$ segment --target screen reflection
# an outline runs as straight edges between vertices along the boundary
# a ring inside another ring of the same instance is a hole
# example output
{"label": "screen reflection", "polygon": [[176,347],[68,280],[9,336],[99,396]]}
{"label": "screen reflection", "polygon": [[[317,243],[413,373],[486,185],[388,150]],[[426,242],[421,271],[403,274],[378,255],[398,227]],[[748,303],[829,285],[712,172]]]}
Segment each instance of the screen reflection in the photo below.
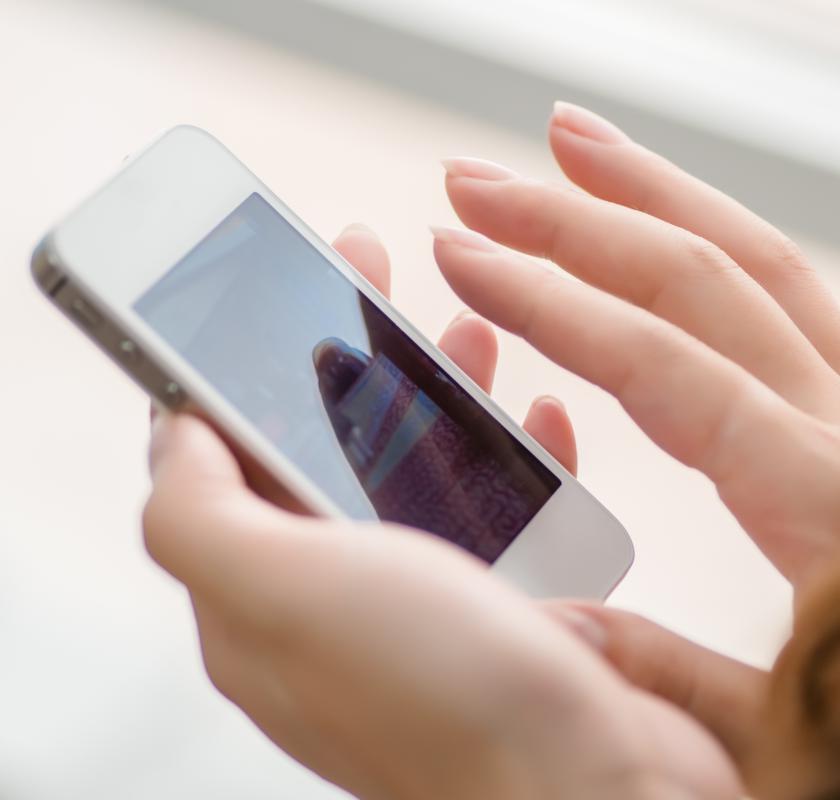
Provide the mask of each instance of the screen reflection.
{"label": "screen reflection", "polygon": [[259,195],[254,193],[135,303],[137,312],[241,413],[351,517],[404,523],[440,535],[492,563],[555,491],[561,482],[343,275]]}

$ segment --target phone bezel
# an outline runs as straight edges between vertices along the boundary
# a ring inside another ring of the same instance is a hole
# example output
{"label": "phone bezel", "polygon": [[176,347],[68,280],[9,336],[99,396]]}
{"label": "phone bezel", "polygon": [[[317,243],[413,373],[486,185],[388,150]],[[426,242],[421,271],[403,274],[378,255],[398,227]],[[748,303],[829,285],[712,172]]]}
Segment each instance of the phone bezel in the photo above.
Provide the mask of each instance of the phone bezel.
{"label": "phone bezel", "polygon": [[323,256],[466,389],[475,400],[561,480],[560,487],[491,567],[535,596],[569,595],[605,598],[628,570],[634,558],[633,546],[623,526],[544,449],[526,433],[456,365],[418,331],[399,311],[218,141],[200,128],[181,126],[169,131],[135,158],[51,232],[43,244],[48,262],[68,277],[78,292],[165,374],[171,377],[227,437],[252,456],[307,508],[324,516],[343,517],[333,502],[133,310],[133,303],[254,191],[280,213]]}

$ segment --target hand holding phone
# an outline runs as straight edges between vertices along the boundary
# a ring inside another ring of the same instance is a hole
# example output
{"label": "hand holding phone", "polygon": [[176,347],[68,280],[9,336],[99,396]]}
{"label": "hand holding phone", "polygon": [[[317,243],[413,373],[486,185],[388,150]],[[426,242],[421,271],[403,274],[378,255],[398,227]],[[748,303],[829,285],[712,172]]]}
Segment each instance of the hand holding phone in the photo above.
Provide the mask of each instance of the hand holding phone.
{"label": "hand holding phone", "polygon": [[[573,638],[564,615],[547,627],[543,608],[528,603],[452,549],[400,528],[309,520],[281,512],[250,493],[234,460],[210,430],[194,419],[179,416],[155,427],[151,459],[154,489],[145,513],[146,543],[152,555],[191,590],[208,675],[225,695],[240,706],[272,740],[308,767],[360,797],[445,797],[457,800],[599,795],[649,800],[648,783],[668,781],[661,773],[690,752],[688,788],[726,787],[732,768],[702,732],[677,714],[632,694],[599,662],[589,648],[603,643]],[[442,336],[439,346],[486,390],[491,387],[497,352],[493,329],[475,314],[457,317]],[[576,458],[569,422],[560,404],[543,398],[533,404],[524,424],[572,472]],[[352,228],[333,245],[373,284],[388,294],[387,256],[373,233]],[[664,749],[657,737],[645,752],[645,735],[661,725],[670,732]],[[619,783],[612,775],[621,764]]]}
{"label": "hand holding phone", "polygon": [[[552,640],[556,635],[537,608],[523,605],[500,583],[484,587],[485,577],[454,550],[435,547],[435,540],[417,541],[410,532],[367,525],[362,528],[292,516],[265,504],[247,489],[237,464],[210,430],[193,418],[158,416],[152,439],[151,461],[154,489],[144,515],[147,546],[156,559],[190,588],[208,674],[221,691],[244,709],[277,745],[326,778],[363,797],[386,788],[391,798],[421,791],[428,797],[519,797],[526,790],[499,759],[498,748],[513,726],[528,731],[517,736],[516,759],[544,780],[570,785],[572,751],[561,762],[534,742],[557,735],[552,705],[570,728],[585,722],[583,701],[580,716],[571,718],[562,698],[574,694],[576,683],[566,681],[569,670],[595,694],[613,686],[597,667],[601,682],[589,683],[592,654],[568,638],[567,669],[521,658],[518,651],[530,623]],[[498,349],[492,328],[476,314],[462,314],[450,323],[438,346],[487,391],[492,383]],[[532,405],[524,424],[559,461],[574,471],[576,446],[561,404],[542,397]],[[333,246],[386,296],[389,288],[387,255],[373,232],[353,226]],[[540,709],[519,701],[531,681],[543,681],[546,668],[558,679],[556,695],[547,693]],[[299,732],[313,727],[312,714],[319,716],[319,738],[333,742],[326,749]],[[579,749],[606,753],[600,730]],[[274,702],[279,686],[296,697],[295,708]],[[482,708],[494,708],[485,725],[473,721]],[[496,683],[506,661],[509,677],[504,688]],[[495,617],[493,641],[487,641],[485,626]],[[399,773],[388,778],[384,765],[400,764]],[[372,747],[377,755],[373,766],[361,754]],[[278,670],[259,669],[258,663],[274,663]],[[327,757],[328,750],[341,752],[340,761]],[[513,605],[496,596],[498,587]],[[449,665],[464,659],[456,671]]]}
{"label": "hand holding phone", "polygon": [[[214,679],[272,738],[319,772],[364,796],[494,797],[497,788],[507,796],[735,797],[744,794],[734,767],[746,769],[756,752],[756,712],[767,676],[629,615],[602,608],[559,605],[560,630],[547,629],[534,607],[457,550],[397,526],[304,519],[279,510],[249,492],[236,461],[206,425],[182,416],[158,430],[153,447],[154,492],[146,514],[147,541],[153,554],[188,585],[193,596],[207,664]],[[774,562],[806,592],[837,552],[837,307],[803,262],[791,273],[765,241],[784,242],[748,212],[577,111],[556,121],[551,140],[568,173],[608,204],[517,179],[508,169],[468,175],[475,165],[451,165],[447,188],[462,218],[507,244],[545,254],[551,233],[557,260],[615,295],[663,280],[685,266],[685,243],[696,243],[696,235],[675,236],[674,224],[702,231],[709,243],[689,250],[707,293],[668,294],[654,314],[580,285],[559,281],[502,249],[459,247],[441,236],[435,252],[447,278],[468,301],[501,324],[522,333],[551,357],[616,393],[646,430],[675,455],[708,471],[726,501]],[[808,747],[791,750],[790,729],[781,726],[782,739],[763,751],[765,771],[745,774],[764,796],[821,795],[836,789],[836,771],[807,728],[797,732]],[[330,348],[362,375],[374,360],[347,341],[320,340],[309,347],[314,368]],[[780,675],[777,711],[799,726],[797,684]],[[346,422],[318,381],[320,407],[338,442]],[[101,320],[76,292],[60,298],[67,309],[94,328]],[[758,283],[768,277],[770,299],[729,261],[726,269],[706,270],[728,258],[712,242],[737,255]],[[633,206],[663,180],[655,193],[665,225],[618,203]],[[39,277],[47,290],[61,294],[65,277],[47,258]],[[85,238],[71,234],[58,249],[66,255],[92,256]],[[147,382],[163,401],[176,405],[181,396],[152,373]],[[606,657],[598,660],[567,635],[571,626]],[[757,359],[753,338],[770,344],[775,357]],[[526,308],[542,311],[535,324],[522,325]],[[574,220],[577,228],[558,238],[562,220]],[[517,226],[517,209],[532,223]],[[618,681],[608,662],[630,682]],[[75,271],[86,259],[69,259]]]}
{"label": "hand holding phone", "polygon": [[[818,589],[820,573],[837,552],[837,447],[832,425],[836,420],[836,377],[825,363],[815,362],[809,380],[787,381],[788,353],[802,348],[801,333],[753,289],[740,293],[747,284],[739,278],[740,290],[723,300],[743,312],[721,319],[717,305],[685,314],[703,299],[690,292],[689,307],[667,305],[659,310],[673,321],[669,324],[658,323],[650,314],[581,286],[548,279],[528,263],[501,249],[465,247],[443,237],[435,249],[443,272],[470,302],[508,327],[516,329],[517,309],[537,306],[548,293],[553,302],[543,304],[540,322],[525,331],[542,350],[619,394],[642,425],[676,456],[699,459],[719,482],[729,474],[739,491],[721,492],[775,562],[805,593]],[[448,720],[429,731],[431,741],[395,739],[389,730],[364,730],[375,753],[390,753],[390,745],[398,742],[403,749],[383,761],[397,767],[389,776],[407,775],[430,796],[493,797],[491,788],[465,786],[456,779],[484,775],[483,753],[497,754],[487,771],[509,796],[557,796],[558,791],[537,755],[558,740],[584,743],[583,757],[569,766],[555,755],[568,780],[560,794],[599,796],[598,768],[589,771],[585,785],[575,784],[576,770],[593,752],[602,754],[613,769],[618,758],[627,786],[612,785],[600,795],[633,797],[640,788],[646,797],[735,797],[744,794],[735,766],[762,797],[828,796],[837,786],[830,731],[824,714],[818,737],[814,721],[801,714],[801,679],[829,680],[836,665],[824,647],[818,660],[807,658],[817,641],[813,624],[797,635],[773,677],[773,707],[763,707],[768,678],[763,672],[696,645],[638,617],[610,609],[557,602],[551,605],[564,629],[572,625],[635,687],[658,694],[674,705],[652,703],[652,708],[633,708],[603,685],[596,669],[584,683],[579,698],[586,712],[578,717],[559,710],[543,697],[553,727],[534,738],[527,775],[541,777],[545,795],[506,785],[492,770],[500,763],[492,726],[483,729],[482,745],[458,740],[458,753],[478,754],[477,760],[462,756],[457,763],[458,773],[427,791],[428,763],[448,765],[447,756],[433,749],[439,742],[451,753],[452,740],[445,737]],[[630,211],[624,216],[613,206],[510,177],[494,185],[498,175],[461,180],[451,174],[447,184],[460,215],[474,225],[510,244],[511,209],[531,209],[532,232],[556,230],[556,219],[573,216],[581,227],[564,245],[588,241],[574,267],[594,281],[619,243],[628,256],[662,245],[661,258],[643,263],[629,259],[624,270],[609,272],[616,294],[628,277],[637,282],[642,265],[663,278],[681,265],[671,246],[681,241],[669,226],[658,226],[647,216]],[[461,630],[462,619],[443,613],[433,639],[439,646],[416,653],[417,661],[430,672],[409,671],[402,659],[398,673],[406,678],[399,696],[448,697],[445,686],[456,677],[433,658],[441,652],[456,652],[457,642],[476,647],[471,635],[498,615],[519,614],[514,602],[502,612],[489,599],[473,622]],[[389,553],[389,576],[399,575],[397,587],[385,580],[353,581],[353,586],[382,587],[392,616],[376,617],[376,624],[403,623],[391,641],[405,634],[405,618],[415,619],[411,600],[421,596],[425,609],[437,607],[409,577],[409,563],[420,564],[431,575],[452,577],[450,588],[466,586],[468,580],[407,551]],[[662,164],[643,150],[630,145],[615,149],[573,135],[565,138],[561,158],[575,170],[574,152],[585,149],[587,162],[629,170],[626,185],[609,188],[630,197],[652,177],[662,178]],[[230,678],[229,693],[254,714],[266,714],[267,703],[244,697],[251,673],[242,662],[236,670],[222,656],[254,652],[254,647],[228,648],[206,647],[222,655],[216,669]],[[731,327],[738,329],[744,314],[753,316],[779,358],[753,363],[741,348],[753,334],[725,337]],[[688,192],[699,213],[695,226],[723,219],[727,199],[690,183]],[[807,316],[801,320],[803,330],[828,360],[837,334],[821,338],[813,323],[831,328],[830,319]],[[735,435],[724,440],[697,434],[714,414],[729,414],[732,425],[722,429]],[[617,717],[632,720],[633,758],[623,761],[628,743],[611,739]],[[760,264],[761,239],[749,234],[739,246],[747,263]],[[778,397],[805,387],[808,406],[817,408],[817,414],[804,413]],[[516,671],[526,686],[539,686],[540,676],[526,668],[533,663],[522,653]],[[683,199],[688,179],[674,171],[673,187],[662,187],[661,197]],[[464,655],[463,695],[475,687],[475,675],[487,676]],[[700,339],[723,333],[723,343],[714,348],[702,346],[678,329],[687,325]],[[731,269],[710,273],[707,289],[714,292],[734,276]],[[829,309],[835,308],[817,281],[809,293],[810,301]],[[576,676],[588,663],[572,661],[554,669],[554,676]],[[802,286],[777,286],[778,301],[787,308]],[[492,688],[488,708],[505,707],[506,683]],[[734,205],[725,210],[748,231],[751,226],[750,214]],[[345,596],[334,593],[336,615],[350,626],[355,618],[346,616]],[[680,706],[715,734],[714,741],[675,710]],[[714,473],[713,468],[733,458],[743,467],[736,472]],[[379,555],[377,543],[365,552],[353,551],[350,561],[363,570],[357,559]],[[545,252],[545,243],[535,239],[519,239],[522,249]],[[615,231],[618,242],[605,242],[603,232],[611,222],[624,221]],[[741,403],[721,403],[721,395],[738,386]],[[375,769],[355,778],[371,788],[380,778]],[[521,716],[510,718],[517,730],[539,730]],[[283,732],[282,724],[256,719],[277,738]],[[320,703],[306,718],[331,723],[319,711],[327,704]],[[750,374],[760,369],[774,391],[770,391]],[[703,458],[704,448],[721,447],[718,459]],[[367,665],[363,675],[377,682],[376,665]],[[206,625],[207,636],[224,635],[224,628]],[[352,719],[355,713],[341,705],[344,693],[332,701]],[[359,738],[344,745],[343,752],[355,753]],[[488,665],[506,664],[502,653],[492,656]],[[450,710],[456,717],[465,707],[453,699]],[[189,446],[183,437],[174,448],[183,454]],[[707,234],[713,241],[724,236],[712,226]],[[169,474],[195,475],[195,470],[181,468]],[[353,651],[360,642],[343,640],[343,647]],[[299,685],[306,697],[325,698]],[[385,794],[399,797],[400,791],[391,784]],[[321,754],[309,751],[306,756],[313,765]],[[201,519],[201,506],[196,502],[191,511]],[[728,359],[747,360],[743,370]],[[568,265],[562,251],[556,251],[557,260]],[[593,730],[600,734],[595,741],[584,735]],[[463,595],[453,607],[466,608]],[[426,623],[429,615],[422,611],[417,618]],[[823,625],[837,619],[823,614]],[[599,692],[598,697],[586,693],[590,686]],[[236,601],[219,599],[221,608]],[[421,721],[430,718],[416,707]],[[268,583],[263,588],[269,597],[273,591]],[[167,542],[164,530],[155,536]],[[304,615],[309,606],[295,606]],[[797,280],[809,275],[801,268]],[[791,474],[791,462],[801,467]],[[328,544],[321,552],[334,552]],[[711,244],[702,252],[710,256]],[[412,771],[419,763],[421,775]]]}
{"label": "hand holding phone", "polygon": [[321,516],[400,523],[431,532],[471,552],[532,594],[604,597],[629,568],[634,550],[622,526],[544,449],[512,422],[483,392],[212,137],[194,128],[177,128],[155,143],[48,235],[32,259],[36,278],[48,296],[161,404],[175,410],[190,410],[210,421],[235,450],[252,485],[281,505]]}
{"label": "hand holding phone", "polygon": [[697,724],[677,710],[631,688],[589,645],[464,551],[401,526],[315,519],[289,514],[261,500],[249,490],[232,455],[206,425],[186,414],[165,418],[154,433],[151,458],[154,489],[145,513],[146,542],[151,554],[190,589],[207,672],[219,690],[245,711],[276,744],[309,768],[361,798],[445,797],[455,800],[507,800],[511,798],[608,797],[649,800],[653,797],[734,797],[738,780],[718,744]]}

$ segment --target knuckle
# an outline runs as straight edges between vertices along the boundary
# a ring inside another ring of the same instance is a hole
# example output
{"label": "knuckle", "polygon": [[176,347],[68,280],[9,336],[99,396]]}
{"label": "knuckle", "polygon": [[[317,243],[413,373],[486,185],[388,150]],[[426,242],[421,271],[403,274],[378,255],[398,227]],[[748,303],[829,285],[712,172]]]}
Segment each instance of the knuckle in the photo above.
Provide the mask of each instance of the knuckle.
{"label": "knuckle", "polygon": [[541,231],[536,238],[541,244],[537,255],[553,261],[560,266],[579,261],[585,251],[583,241],[587,238],[578,236],[571,221],[580,213],[590,213],[601,209],[603,202],[584,193],[579,189],[559,184],[543,185],[543,194],[534,193],[535,210],[533,215],[540,223]]}
{"label": "knuckle", "polygon": [[528,341],[534,343],[541,339],[541,331],[552,326],[552,319],[562,305],[560,299],[563,289],[562,279],[556,273],[546,270],[535,275],[529,299],[523,309],[522,316],[515,328],[516,332]]}
{"label": "knuckle", "polygon": [[811,266],[800,247],[791,239],[776,229],[771,227],[768,232],[766,240],[772,262],[782,271],[795,274],[812,272]]}
{"label": "knuckle", "polygon": [[680,234],[682,240],[681,245],[686,257],[686,266],[701,271],[705,274],[724,275],[731,275],[740,271],[738,265],[722,250],[716,245],[701,237],[683,230]]}
{"label": "knuckle", "polygon": [[564,230],[560,219],[553,219],[549,225],[544,252],[540,254],[543,257],[548,258],[558,263],[562,263],[563,248],[565,241]]}

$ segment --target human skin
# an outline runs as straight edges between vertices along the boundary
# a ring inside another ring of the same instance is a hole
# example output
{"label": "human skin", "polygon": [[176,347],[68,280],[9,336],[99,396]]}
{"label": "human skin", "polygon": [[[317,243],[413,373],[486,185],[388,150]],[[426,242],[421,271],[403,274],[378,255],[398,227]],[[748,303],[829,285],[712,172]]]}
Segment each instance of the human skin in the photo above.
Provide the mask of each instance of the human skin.
{"label": "human skin", "polygon": [[[147,545],[154,558],[186,585],[193,601],[208,675],[279,746],[322,775],[364,798],[703,798],[732,798],[761,783],[749,768],[758,745],[755,732],[770,680],[767,675],[688,642],[643,619],[602,607],[566,602],[534,603],[508,586],[473,558],[433,537],[400,527],[305,519],[273,507],[250,492],[234,459],[211,430],[193,417],[158,417],[150,453],[154,488],[143,516]],[[501,166],[473,159],[448,159],[447,192],[462,221],[476,232],[436,229],[435,257],[451,287],[480,315],[522,336],[553,360],[613,393],[645,432],[666,451],[711,477],[727,507],[802,595],[822,579],[823,566],[838,557],[840,453],[840,311],[798,252],[783,236],[739,205],[640,147],[608,123],[575,106],[559,105],[550,123],[550,143],[563,170],[590,195],[519,176]],[[497,356],[492,328],[476,314],[466,314],[449,326],[440,345],[484,388],[489,389]],[[524,425],[570,470],[577,464],[571,426],[560,402],[544,397],[533,405]],[[354,225],[335,245],[373,284],[388,293],[388,258],[371,231]],[[572,282],[508,248],[551,259],[584,282]]]}
{"label": "human skin", "polygon": [[[472,231],[443,231],[434,246],[439,265],[455,291],[480,314],[523,336],[553,360],[613,393],[643,430],[666,451],[712,479],[722,499],[765,554],[793,584],[797,603],[795,629],[831,635],[832,617],[813,611],[836,593],[840,531],[840,310],[795,243],[744,207],[637,144],[611,124],[584,109],[560,103],[552,117],[548,136],[558,164],[586,194],[564,185],[531,180],[497,164],[471,159],[447,159],[447,190],[457,214]],[[603,607],[548,603],[549,611],[568,621],[570,607],[600,629],[603,654],[632,682],[686,708],[719,738],[753,789],[763,797],[797,796],[779,778],[780,772],[799,775],[798,792],[823,792],[817,767],[812,788],[791,765],[786,771],[784,746],[765,735],[767,711],[785,693],[790,715],[798,704],[788,666],[798,660],[804,635],[794,638],[771,676],[691,644],[638,617]],[[548,259],[583,282],[571,282],[498,245]],[[771,751],[776,764],[773,785],[765,779]],[[787,750],[797,736],[786,727]]]}

